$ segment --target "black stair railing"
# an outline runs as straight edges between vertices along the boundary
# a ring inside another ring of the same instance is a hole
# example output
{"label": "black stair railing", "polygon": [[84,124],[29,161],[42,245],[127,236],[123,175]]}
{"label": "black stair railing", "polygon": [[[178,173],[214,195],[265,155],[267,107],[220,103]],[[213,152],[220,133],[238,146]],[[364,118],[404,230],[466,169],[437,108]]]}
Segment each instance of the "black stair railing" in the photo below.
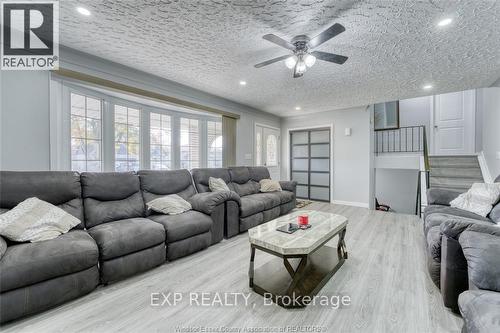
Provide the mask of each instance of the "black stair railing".
{"label": "black stair railing", "polygon": [[417,193],[415,207],[415,214],[421,217],[422,207],[422,173],[424,173],[426,190],[429,188],[429,177],[430,171],[427,140],[425,126],[422,125],[418,126],[410,126],[393,129],[379,130],[375,131],[375,154],[388,153],[423,153],[424,159],[424,170],[419,170],[417,180]]}

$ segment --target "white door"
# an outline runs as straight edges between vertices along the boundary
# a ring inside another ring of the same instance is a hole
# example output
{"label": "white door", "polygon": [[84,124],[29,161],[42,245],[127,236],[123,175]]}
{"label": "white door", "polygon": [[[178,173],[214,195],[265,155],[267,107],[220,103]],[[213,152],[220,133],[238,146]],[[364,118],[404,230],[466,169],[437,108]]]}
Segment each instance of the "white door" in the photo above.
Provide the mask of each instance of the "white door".
{"label": "white door", "polygon": [[473,154],[475,149],[475,90],[469,90],[467,91],[450,93],[434,96],[433,134],[432,151],[434,155],[456,155]]}
{"label": "white door", "polygon": [[257,165],[266,166],[269,170],[271,178],[276,180],[280,180],[280,132],[277,128],[272,128],[259,125],[256,125],[255,142],[255,164]]}

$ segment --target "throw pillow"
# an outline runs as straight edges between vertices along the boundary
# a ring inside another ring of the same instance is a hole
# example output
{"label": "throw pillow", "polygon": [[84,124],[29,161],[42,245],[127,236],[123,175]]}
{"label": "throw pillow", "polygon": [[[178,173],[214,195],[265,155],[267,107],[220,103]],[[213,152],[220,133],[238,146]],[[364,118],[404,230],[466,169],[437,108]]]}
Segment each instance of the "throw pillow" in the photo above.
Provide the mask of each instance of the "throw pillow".
{"label": "throw pillow", "polygon": [[25,200],[9,211],[0,216],[0,235],[17,242],[24,242],[28,241],[33,242],[48,240],[55,238],[62,234],[66,233],[81,222],[80,220],[62,209],[40,199],[33,197]]}
{"label": "throw pillow", "polygon": [[168,215],[177,215],[192,209],[192,205],[181,197],[175,194],[172,194],[152,200],[146,204],[149,209],[154,211],[160,213]]}
{"label": "throw pillow", "polygon": [[500,183],[489,184],[481,183],[474,183],[470,189],[467,192],[460,195],[450,203],[450,206],[472,212],[481,216],[486,217],[492,209],[492,205],[496,203],[500,195]]}
{"label": "throw pillow", "polygon": [[260,192],[269,192],[282,191],[282,189],[279,183],[279,181],[277,181],[269,179],[263,179],[259,181],[260,185]]}
{"label": "throw pillow", "polygon": [[219,178],[209,177],[209,187],[212,192],[226,191],[230,191],[230,189],[222,178]]}

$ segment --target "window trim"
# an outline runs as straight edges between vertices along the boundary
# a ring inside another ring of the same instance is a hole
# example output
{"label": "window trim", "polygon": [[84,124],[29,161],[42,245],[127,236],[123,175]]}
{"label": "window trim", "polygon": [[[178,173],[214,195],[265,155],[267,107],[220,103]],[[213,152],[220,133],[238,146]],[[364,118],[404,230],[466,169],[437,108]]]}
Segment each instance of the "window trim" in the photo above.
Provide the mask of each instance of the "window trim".
{"label": "window trim", "polygon": [[51,170],[71,170],[71,93],[83,95],[100,100],[102,116],[101,121],[101,135],[102,143],[101,152],[103,172],[115,172],[115,153],[114,108],[116,104],[140,110],[140,169],[151,169],[150,148],[150,112],[171,116],[171,142],[172,150],[171,163],[172,169],[180,169],[180,118],[195,119],[199,121],[199,133],[200,137],[199,148],[200,159],[199,168],[207,167],[208,159],[208,144],[207,121],[222,122],[222,118],[216,116],[191,113],[168,109],[167,105],[163,108],[140,103],[106,94],[78,84],[57,78],[52,77],[50,81],[51,96],[50,101],[50,138]]}

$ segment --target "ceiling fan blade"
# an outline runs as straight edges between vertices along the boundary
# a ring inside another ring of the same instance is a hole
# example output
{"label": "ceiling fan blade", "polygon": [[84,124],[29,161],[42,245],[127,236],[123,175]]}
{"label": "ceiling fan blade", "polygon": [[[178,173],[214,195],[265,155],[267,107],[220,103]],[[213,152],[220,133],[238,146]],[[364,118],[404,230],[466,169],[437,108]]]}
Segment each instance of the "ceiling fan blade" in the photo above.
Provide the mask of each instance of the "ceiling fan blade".
{"label": "ceiling fan blade", "polygon": [[312,38],[308,43],[309,48],[313,48],[317,47],[323,43],[334,37],[339,34],[345,31],[345,27],[340,24],[336,23],[330,27],[313,38]]}
{"label": "ceiling fan blade", "polygon": [[293,78],[295,78],[302,77],[304,73],[303,72],[299,72],[298,69],[298,65],[299,63],[298,60],[294,68]]}
{"label": "ceiling fan blade", "polygon": [[256,68],[260,68],[276,62],[284,60],[292,56],[293,55],[286,55],[279,57],[275,58],[259,63],[253,66]]}
{"label": "ceiling fan blade", "polygon": [[325,61],[332,62],[337,64],[341,64],[345,63],[348,58],[348,57],[340,55],[329,53],[318,51],[314,51],[310,53],[318,59]]}
{"label": "ceiling fan blade", "polygon": [[289,42],[273,34],[267,34],[263,36],[263,40],[264,39],[280,46],[293,51],[295,50],[295,46]]}

